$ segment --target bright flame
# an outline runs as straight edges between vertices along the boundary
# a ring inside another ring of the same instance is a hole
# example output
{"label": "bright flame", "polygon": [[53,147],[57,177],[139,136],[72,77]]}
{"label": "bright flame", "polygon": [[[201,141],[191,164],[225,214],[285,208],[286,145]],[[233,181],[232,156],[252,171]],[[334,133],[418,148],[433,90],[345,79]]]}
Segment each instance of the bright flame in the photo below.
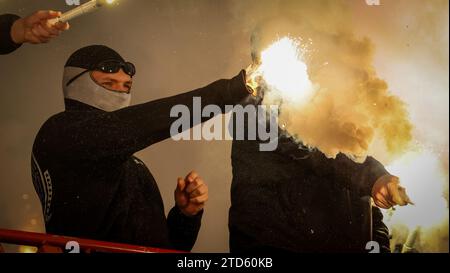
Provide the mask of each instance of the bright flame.
{"label": "bright flame", "polygon": [[344,35],[340,43],[325,45],[320,41],[316,44],[308,38],[308,42],[287,36],[277,40],[262,52],[259,60],[260,66],[255,72],[251,71],[255,64],[248,69],[250,86],[254,89],[261,83],[264,99],[262,103],[266,105],[279,105],[279,123],[289,135],[306,146],[319,149],[327,158],[335,158],[341,152],[357,163],[364,162],[368,155],[378,158],[382,155],[386,158],[390,159],[401,154],[407,150],[412,139],[412,125],[409,121],[406,106],[402,100],[389,92],[387,83],[378,77],[372,65],[372,57],[371,43],[367,40],[360,41]]}
{"label": "bright flame", "polygon": [[399,177],[403,186],[407,189],[408,194],[415,205],[413,206],[399,207],[392,213],[392,217],[387,216],[387,220],[392,224],[406,224],[410,229],[414,229],[419,226],[423,228],[428,228],[442,223],[449,215],[449,211],[447,203],[443,195],[444,187],[448,182],[448,178],[444,173],[440,160],[436,155],[429,151],[423,151],[421,152],[411,152],[406,154],[401,158],[385,168],[391,173]]}
{"label": "bright flame", "polygon": [[306,64],[302,61],[303,55],[299,41],[297,41],[288,37],[285,37],[275,42],[261,53],[261,64],[259,71],[272,92],[278,97],[289,102],[303,100],[312,90],[313,86],[309,79]]}
{"label": "bright flame", "polygon": [[392,244],[405,243],[406,238],[414,232],[419,232],[419,240],[414,247],[422,252],[439,252],[443,250],[439,246],[442,241],[448,240],[448,227],[449,213],[448,202],[444,196],[445,189],[448,189],[448,174],[445,170],[437,155],[427,150],[418,152],[410,152],[386,168],[393,174],[400,177],[402,185],[406,187],[408,194],[416,205],[412,206],[399,207],[394,210],[383,211],[385,218],[385,222],[388,226],[393,236]]}
{"label": "bright flame", "polygon": [[102,4],[108,4],[109,5],[114,3],[116,1],[114,0],[97,0],[97,4],[99,2]]}

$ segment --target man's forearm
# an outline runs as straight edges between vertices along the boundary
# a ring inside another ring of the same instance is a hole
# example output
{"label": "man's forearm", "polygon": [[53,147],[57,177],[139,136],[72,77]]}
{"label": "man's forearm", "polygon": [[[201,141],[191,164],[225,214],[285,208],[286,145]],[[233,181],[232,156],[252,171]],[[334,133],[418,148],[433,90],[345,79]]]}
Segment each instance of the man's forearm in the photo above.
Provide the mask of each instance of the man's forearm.
{"label": "man's forearm", "polygon": [[15,22],[20,19],[20,17],[16,15],[10,14],[3,14],[5,15],[0,15],[0,54],[5,55],[3,54],[8,54],[12,52],[21,46],[21,44],[16,44],[12,39],[11,33],[11,29],[14,23]]}
{"label": "man's forearm", "polygon": [[381,177],[387,174],[389,174],[380,162],[369,156],[364,163],[360,164],[353,161],[343,154],[339,154],[335,159],[327,159],[320,151],[316,151],[311,154],[311,161],[315,170],[320,174],[330,177],[335,181],[345,187],[357,193],[361,196],[371,196],[371,191],[376,181]]}
{"label": "man's forearm", "polygon": [[201,222],[203,211],[193,217],[189,217],[185,215],[175,206],[169,213],[167,221],[169,230],[169,238],[173,247],[178,250],[187,251],[191,251],[197,239],[198,234],[201,226]]}
{"label": "man's forearm", "polygon": [[226,105],[235,105],[250,94],[245,82],[245,71],[241,71],[237,76],[229,80],[219,80],[205,87],[196,90],[171,97],[123,109],[114,113],[125,120],[131,120],[130,125],[135,127],[130,127],[131,131],[142,132],[135,137],[142,137],[142,141],[148,144],[152,144],[161,141],[170,137],[170,126],[178,119],[175,117],[171,117],[170,114],[173,107],[177,105],[181,105],[186,106],[191,114],[191,118],[190,129],[198,124],[198,122],[205,122],[213,117],[203,118],[196,123],[192,118],[193,108],[194,110],[193,98],[197,97],[201,98],[202,105],[216,105],[221,107],[223,114]]}
{"label": "man's forearm", "polygon": [[379,208],[375,207],[372,208],[372,212],[373,220],[372,218],[373,226],[373,240],[379,243],[380,245],[380,249],[381,253],[389,253],[391,252],[390,247],[390,239],[389,230],[388,228],[383,221],[383,215]]}

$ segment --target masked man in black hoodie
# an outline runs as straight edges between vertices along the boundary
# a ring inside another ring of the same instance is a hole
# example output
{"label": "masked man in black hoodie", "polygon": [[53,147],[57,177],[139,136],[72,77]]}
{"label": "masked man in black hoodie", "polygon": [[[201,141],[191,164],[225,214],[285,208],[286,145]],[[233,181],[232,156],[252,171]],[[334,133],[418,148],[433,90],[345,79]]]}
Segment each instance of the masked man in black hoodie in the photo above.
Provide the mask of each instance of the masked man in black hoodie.
{"label": "masked man in black hoodie", "polygon": [[170,126],[176,120],[169,115],[174,105],[185,105],[192,111],[194,97],[201,97],[203,102],[220,106],[224,112],[225,105],[235,105],[250,94],[246,82],[246,74],[244,70],[231,80],[219,80],[207,86],[187,93],[134,106],[129,106],[132,78],[136,73],[134,65],[126,61],[116,52],[108,47],[95,45],[83,48],[73,53],[65,65],[63,84],[66,110],[50,118],[41,128],[34,142],[32,158],[32,171],[33,183],[41,201],[48,233],[188,251],[192,249],[199,231],[204,204],[208,197],[207,187],[195,171],[191,173],[184,179],[179,177],[175,194],[176,204],[166,218],[162,199],[156,182],[143,162],[132,154],[170,137]]}

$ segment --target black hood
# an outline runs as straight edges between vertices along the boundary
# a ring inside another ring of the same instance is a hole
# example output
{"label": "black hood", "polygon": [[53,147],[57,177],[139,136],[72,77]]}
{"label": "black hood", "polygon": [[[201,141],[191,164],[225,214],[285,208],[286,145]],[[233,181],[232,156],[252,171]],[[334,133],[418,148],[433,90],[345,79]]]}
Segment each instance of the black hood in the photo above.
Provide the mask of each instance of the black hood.
{"label": "black hood", "polygon": [[73,53],[66,62],[65,67],[77,67],[91,70],[90,69],[95,65],[103,61],[110,60],[116,60],[121,62],[125,62],[121,55],[114,50],[106,46],[102,45],[92,45],[80,49]]}

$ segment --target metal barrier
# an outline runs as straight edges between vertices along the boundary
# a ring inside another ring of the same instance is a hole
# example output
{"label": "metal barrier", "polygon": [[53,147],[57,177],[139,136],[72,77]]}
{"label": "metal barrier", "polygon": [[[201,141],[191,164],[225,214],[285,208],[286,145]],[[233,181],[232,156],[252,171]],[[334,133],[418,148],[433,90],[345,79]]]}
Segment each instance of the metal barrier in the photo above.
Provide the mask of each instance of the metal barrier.
{"label": "metal barrier", "polygon": [[35,247],[38,249],[38,253],[61,253],[65,252],[76,253],[80,252],[81,253],[184,253],[179,251],[164,249],[140,246],[125,244],[100,241],[55,235],[20,231],[3,229],[0,229],[0,253],[5,250],[1,247],[1,243],[14,245]]}

